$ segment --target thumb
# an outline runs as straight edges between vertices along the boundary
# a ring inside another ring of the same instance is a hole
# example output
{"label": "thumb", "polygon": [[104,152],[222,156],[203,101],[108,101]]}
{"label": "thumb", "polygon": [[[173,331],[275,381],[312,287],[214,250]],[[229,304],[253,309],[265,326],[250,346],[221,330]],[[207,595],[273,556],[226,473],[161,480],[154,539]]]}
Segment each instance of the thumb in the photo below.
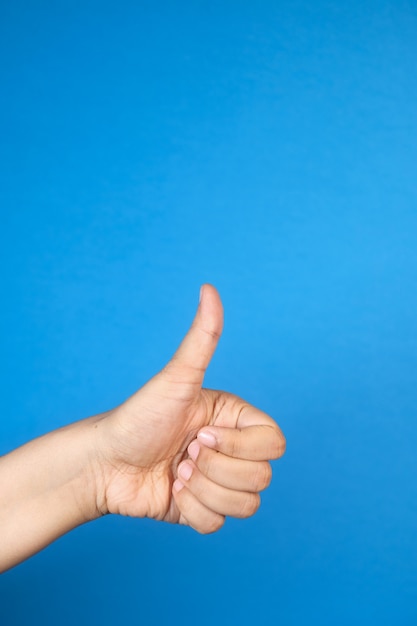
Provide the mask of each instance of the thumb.
{"label": "thumb", "polygon": [[170,362],[165,369],[166,373],[178,372],[181,376],[185,374],[186,382],[202,385],[205,372],[214,353],[223,329],[223,308],[219,294],[215,287],[209,284],[205,284],[201,287],[200,300],[196,315],[190,328]]}

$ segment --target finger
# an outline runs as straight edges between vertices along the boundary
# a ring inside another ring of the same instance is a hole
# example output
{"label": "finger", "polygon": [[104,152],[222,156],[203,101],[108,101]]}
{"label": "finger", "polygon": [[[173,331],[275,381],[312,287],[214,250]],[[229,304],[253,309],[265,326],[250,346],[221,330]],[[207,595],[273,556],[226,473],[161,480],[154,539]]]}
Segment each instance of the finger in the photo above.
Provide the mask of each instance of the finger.
{"label": "finger", "polygon": [[171,375],[187,376],[185,381],[202,385],[205,372],[214,353],[223,329],[223,307],[217,290],[211,284],[206,284],[201,287],[200,303],[194,321],[175,354],[164,370]]}
{"label": "finger", "polygon": [[239,428],[244,428],[249,426],[264,425],[268,425],[276,429],[279,433],[283,441],[285,442],[285,438],[282,432],[277,424],[274,419],[264,412],[258,409],[252,405],[245,403],[241,409],[239,410],[239,414],[236,426]]}
{"label": "finger", "polygon": [[260,461],[277,459],[283,455],[285,451],[285,440],[279,428],[275,425],[262,424],[240,428],[232,428],[209,426],[200,430],[197,436],[198,441],[208,447],[216,450],[230,457],[254,461]]}
{"label": "finger", "polygon": [[209,534],[217,531],[224,525],[225,517],[209,509],[196,498],[178,478],[174,483],[172,492],[178,508],[185,523],[198,532],[204,534]]}
{"label": "finger", "polygon": [[230,457],[200,444],[196,439],[188,447],[188,453],[202,474],[215,483],[232,490],[245,491],[256,493],[265,489],[269,486],[272,476],[272,472],[271,465],[266,461],[249,461]]}
{"label": "finger", "polygon": [[198,500],[202,504],[209,509],[221,515],[241,518],[245,518],[251,516],[258,510],[260,503],[260,498],[259,494],[229,489],[215,483],[202,474],[193,461],[187,460],[180,464],[178,468],[178,473],[179,479],[186,487]]}

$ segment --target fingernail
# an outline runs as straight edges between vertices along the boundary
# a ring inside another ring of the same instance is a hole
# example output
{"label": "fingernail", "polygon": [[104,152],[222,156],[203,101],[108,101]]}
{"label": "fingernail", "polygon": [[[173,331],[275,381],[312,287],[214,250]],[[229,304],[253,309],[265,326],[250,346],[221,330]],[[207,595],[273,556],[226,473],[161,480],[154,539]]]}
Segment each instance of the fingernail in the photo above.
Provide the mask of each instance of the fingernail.
{"label": "fingernail", "polygon": [[201,302],[203,291],[203,286],[201,286],[200,291],[199,299],[199,303]]}
{"label": "fingernail", "polygon": [[177,479],[174,483],[173,486],[173,487],[177,493],[183,489],[184,485],[181,481]]}
{"label": "fingernail", "polygon": [[200,446],[198,442],[196,441],[192,441],[188,447],[188,453],[190,457],[193,461],[196,461],[200,451]]}
{"label": "fingernail", "polygon": [[211,433],[203,431],[198,433],[197,437],[200,442],[209,447],[215,447],[217,443],[216,437]]}
{"label": "fingernail", "polygon": [[184,463],[179,467],[178,472],[180,476],[180,477],[187,481],[189,480],[193,472],[193,470],[192,466],[188,463]]}

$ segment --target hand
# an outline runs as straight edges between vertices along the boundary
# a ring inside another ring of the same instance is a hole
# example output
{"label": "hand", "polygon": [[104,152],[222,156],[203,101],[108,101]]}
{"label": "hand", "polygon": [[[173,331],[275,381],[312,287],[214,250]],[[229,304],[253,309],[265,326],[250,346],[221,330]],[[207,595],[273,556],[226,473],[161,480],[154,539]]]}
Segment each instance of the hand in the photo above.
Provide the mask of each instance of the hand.
{"label": "hand", "polygon": [[202,289],[200,302],[194,322],[174,356],[167,366],[124,403],[106,414],[96,424],[98,459],[95,465],[97,507],[103,513],[115,513],[138,517],[146,517],[189,525],[201,533],[213,532],[221,527],[226,516],[247,517],[256,512],[260,504],[259,492],[268,486],[271,478],[270,460],[280,457],[285,452],[285,439],[278,426],[269,416],[230,393],[202,388],[204,374],[216,348],[223,326],[223,310],[219,295],[213,286],[206,284]]}
{"label": "hand", "polygon": [[270,417],[232,394],[202,388],[204,374],[216,347],[223,325],[222,305],[217,291],[211,285],[204,285],[200,304],[194,322],[175,355],[168,365],[122,405],[106,413],[75,422],[30,441],[0,458],[0,573],[32,555],[75,527],[108,512],[188,524],[203,534],[220,529],[226,515],[246,517],[254,513],[259,505],[259,491],[268,485],[271,475],[269,460],[283,455],[285,440],[279,428]]}

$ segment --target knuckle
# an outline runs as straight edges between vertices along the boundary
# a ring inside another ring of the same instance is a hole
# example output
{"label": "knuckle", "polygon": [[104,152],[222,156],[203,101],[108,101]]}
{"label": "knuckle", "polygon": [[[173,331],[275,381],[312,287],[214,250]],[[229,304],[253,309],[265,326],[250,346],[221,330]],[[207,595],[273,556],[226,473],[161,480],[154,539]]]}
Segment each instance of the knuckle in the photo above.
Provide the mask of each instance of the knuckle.
{"label": "knuckle", "polygon": [[272,479],[272,469],[270,463],[265,461],[257,464],[257,469],[255,473],[254,472],[253,486],[256,491],[262,490],[267,488],[270,484]]}
{"label": "knuckle", "polygon": [[272,457],[270,458],[276,459],[280,458],[285,453],[286,447],[286,440],[282,432],[279,429],[275,434],[273,441],[271,444],[271,451]]}
{"label": "knuckle", "polygon": [[242,503],[241,508],[241,517],[246,518],[251,516],[255,514],[259,508],[260,504],[260,498],[259,494],[251,494],[247,493]]}
{"label": "knuckle", "polygon": [[218,341],[220,337],[221,336],[219,332],[213,329],[211,329],[202,327],[198,329],[202,332],[202,333],[206,335],[211,339]]}
{"label": "knuckle", "polygon": [[212,534],[216,532],[222,528],[225,522],[225,517],[220,515],[214,516],[208,520],[204,524],[199,531],[201,535],[202,534],[206,535],[207,534]]}

